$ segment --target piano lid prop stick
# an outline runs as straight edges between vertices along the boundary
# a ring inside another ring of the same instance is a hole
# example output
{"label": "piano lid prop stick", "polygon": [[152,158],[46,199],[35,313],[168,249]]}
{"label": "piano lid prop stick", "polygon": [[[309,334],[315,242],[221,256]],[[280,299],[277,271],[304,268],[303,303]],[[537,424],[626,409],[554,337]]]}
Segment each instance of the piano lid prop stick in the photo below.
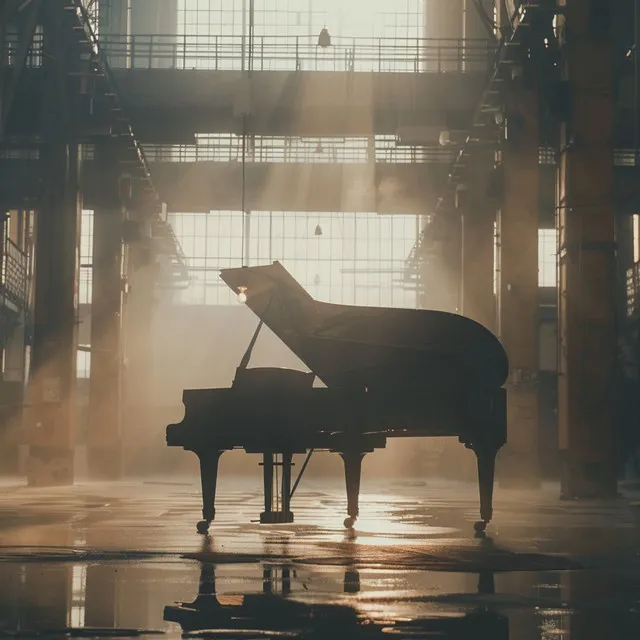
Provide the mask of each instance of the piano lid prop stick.
{"label": "piano lid prop stick", "polygon": [[240,363],[237,369],[245,370],[248,365],[255,345],[259,334],[264,324],[264,320],[260,320],[256,330]]}
{"label": "piano lid prop stick", "polygon": [[308,453],[301,469],[295,481],[290,493],[289,499],[292,498],[300,482],[309,462],[311,457],[314,452],[314,449],[310,449]]}

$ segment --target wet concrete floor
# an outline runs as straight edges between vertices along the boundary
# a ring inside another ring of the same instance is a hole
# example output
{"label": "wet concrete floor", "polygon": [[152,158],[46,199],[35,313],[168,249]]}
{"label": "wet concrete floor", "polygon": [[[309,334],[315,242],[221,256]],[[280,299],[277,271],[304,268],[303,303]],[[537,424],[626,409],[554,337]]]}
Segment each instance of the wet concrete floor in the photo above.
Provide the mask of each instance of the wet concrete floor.
{"label": "wet concrete floor", "polygon": [[304,481],[293,500],[294,525],[261,525],[255,522],[262,508],[258,481],[226,476],[221,479],[216,522],[205,539],[194,531],[201,510],[197,479],[80,484],[68,488],[32,489],[9,483],[0,487],[0,637],[158,637],[265,638],[407,638],[564,640],[640,638],[640,498],[625,496],[614,502],[561,502],[557,487],[547,486],[536,492],[497,491],[495,516],[485,539],[474,538],[472,523],[478,518],[476,485],[440,482],[367,481],[363,487],[360,518],[352,535],[343,529],[345,499],[341,481]]}

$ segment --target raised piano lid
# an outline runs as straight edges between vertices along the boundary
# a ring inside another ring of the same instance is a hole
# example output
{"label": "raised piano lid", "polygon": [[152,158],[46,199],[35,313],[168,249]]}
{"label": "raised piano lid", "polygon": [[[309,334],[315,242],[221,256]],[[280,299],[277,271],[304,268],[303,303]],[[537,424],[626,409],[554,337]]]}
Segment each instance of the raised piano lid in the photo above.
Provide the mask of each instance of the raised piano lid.
{"label": "raised piano lid", "polygon": [[472,384],[490,388],[502,387],[508,375],[508,360],[501,343],[489,330],[472,320],[462,316],[439,311],[338,305],[314,300],[278,261],[270,265],[221,270],[221,279],[236,293],[242,290],[247,297],[246,304],[327,386],[342,386],[371,389],[411,384]]}

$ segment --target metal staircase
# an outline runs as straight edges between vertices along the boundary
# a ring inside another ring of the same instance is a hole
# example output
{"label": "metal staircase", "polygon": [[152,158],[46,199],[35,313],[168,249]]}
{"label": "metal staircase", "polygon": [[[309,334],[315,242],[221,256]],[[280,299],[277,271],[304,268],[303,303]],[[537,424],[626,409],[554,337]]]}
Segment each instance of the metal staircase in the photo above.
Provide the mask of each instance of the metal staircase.
{"label": "metal staircase", "polygon": [[79,34],[78,44],[84,49],[83,58],[86,62],[86,72],[93,75],[100,84],[105,98],[110,100],[111,126],[112,137],[116,136],[121,143],[121,152],[124,160],[128,165],[128,170],[135,179],[144,183],[145,206],[153,211],[152,227],[157,233],[156,254],[164,255],[172,266],[169,279],[163,278],[164,286],[172,284],[183,286],[189,282],[187,260],[170,224],[161,218],[162,204],[153,180],[146,156],[136,137],[131,123],[125,112],[116,81],[102,49],[94,27],[96,18],[93,12],[95,3],[81,0],[75,0],[65,8],[75,16],[74,30]]}
{"label": "metal staircase", "polygon": [[515,66],[519,65],[522,58],[522,49],[529,35],[539,20],[557,12],[555,0],[524,0],[514,4],[514,13],[506,26],[502,30],[501,37],[497,45],[484,89],[469,126],[468,134],[453,162],[444,192],[438,200],[430,221],[419,235],[407,259],[406,277],[412,280],[419,279],[422,265],[428,258],[433,235],[428,226],[435,224],[438,216],[442,214],[446,207],[452,205],[457,188],[465,182],[471,156],[479,147],[499,149],[499,127],[495,117],[502,112],[504,85],[509,80]]}

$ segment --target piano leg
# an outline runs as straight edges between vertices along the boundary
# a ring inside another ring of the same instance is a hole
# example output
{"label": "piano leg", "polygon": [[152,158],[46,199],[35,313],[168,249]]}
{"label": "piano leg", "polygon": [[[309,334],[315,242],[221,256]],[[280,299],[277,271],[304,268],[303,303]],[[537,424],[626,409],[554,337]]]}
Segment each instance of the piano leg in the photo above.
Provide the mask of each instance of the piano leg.
{"label": "piano leg", "polygon": [[207,534],[210,524],[215,518],[215,503],[218,469],[219,459],[224,451],[209,451],[205,453],[197,453],[200,463],[203,508],[202,512],[203,516],[203,520],[199,521],[197,525],[197,531],[201,534]]}
{"label": "piano leg", "polygon": [[493,514],[493,499],[495,464],[495,459],[499,450],[485,445],[471,445],[477,457],[480,503],[480,514],[481,520],[477,521],[474,525],[475,530],[480,533],[486,529],[487,524],[491,521]]}
{"label": "piano leg", "polygon": [[293,522],[293,515],[290,510],[291,488],[292,453],[282,453],[282,473],[281,496],[281,502],[284,521],[288,523]]}
{"label": "piano leg", "polygon": [[365,455],[364,453],[352,451],[348,451],[339,453],[344,462],[347,497],[347,510],[348,516],[344,521],[344,526],[348,529],[352,529],[359,514],[359,498],[362,461]]}

